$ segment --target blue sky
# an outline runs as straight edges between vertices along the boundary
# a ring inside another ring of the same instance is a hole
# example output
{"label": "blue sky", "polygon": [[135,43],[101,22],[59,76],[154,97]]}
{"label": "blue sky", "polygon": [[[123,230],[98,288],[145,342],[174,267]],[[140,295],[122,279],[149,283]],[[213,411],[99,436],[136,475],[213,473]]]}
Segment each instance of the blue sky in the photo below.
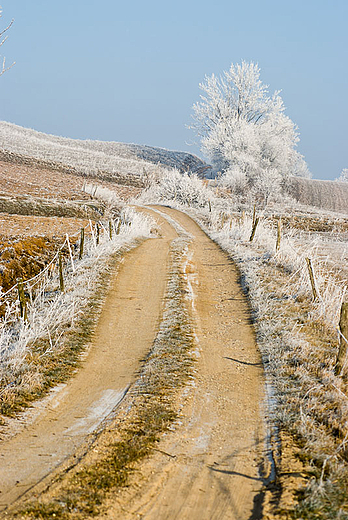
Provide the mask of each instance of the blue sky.
{"label": "blue sky", "polygon": [[273,90],[281,89],[288,114],[299,127],[301,140],[298,150],[304,155],[315,178],[334,179],[348,164],[348,66],[348,0],[295,0],[291,1],[251,0],[244,2],[229,0],[204,1],[180,0],[169,3],[157,0],[121,2],[113,0],[66,0],[54,1],[2,0],[3,15],[1,27],[13,17],[15,22],[1,51],[9,63],[15,60],[17,64],[0,79],[0,119],[45,132],[69,137],[131,142],[199,153],[199,146],[189,144],[195,139],[193,133],[185,127],[190,121],[193,103],[197,101],[200,93],[198,85],[206,74],[220,73],[232,63],[244,60],[257,62],[261,69],[261,79]]}

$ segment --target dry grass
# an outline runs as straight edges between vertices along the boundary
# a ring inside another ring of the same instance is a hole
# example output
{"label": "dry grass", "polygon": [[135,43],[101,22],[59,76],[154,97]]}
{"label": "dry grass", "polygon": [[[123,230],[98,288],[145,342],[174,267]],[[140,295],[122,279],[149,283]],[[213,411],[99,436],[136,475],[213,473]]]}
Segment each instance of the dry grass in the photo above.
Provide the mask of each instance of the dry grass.
{"label": "dry grass", "polygon": [[4,213],[20,215],[28,215],[52,217],[80,218],[97,220],[103,216],[105,210],[105,206],[98,202],[84,201],[62,201],[36,198],[32,197],[11,197],[0,195],[0,213]]}

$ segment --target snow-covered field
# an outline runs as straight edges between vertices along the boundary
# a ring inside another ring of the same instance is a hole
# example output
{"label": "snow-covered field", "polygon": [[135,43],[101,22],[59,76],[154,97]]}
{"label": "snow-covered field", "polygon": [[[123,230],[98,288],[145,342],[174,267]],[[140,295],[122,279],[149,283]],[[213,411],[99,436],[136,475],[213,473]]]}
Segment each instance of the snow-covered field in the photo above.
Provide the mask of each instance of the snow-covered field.
{"label": "snow-covered field", "polygon": [[0,122],[0,150],[33,158],[44,161],[62,164],[73,168],[84,175],[93,176],[99,176],[108,173],[109,177],[117,179],[117,175],[130,175],[144,178],[161,172],[166,168],[176,168],[181,171],[189,171],[199,172],[208,166],[201,159],[188,153],[172,151],[160,148],[113,142],[107,142],[88,140],[78,140],[50,135],[5,122]]}

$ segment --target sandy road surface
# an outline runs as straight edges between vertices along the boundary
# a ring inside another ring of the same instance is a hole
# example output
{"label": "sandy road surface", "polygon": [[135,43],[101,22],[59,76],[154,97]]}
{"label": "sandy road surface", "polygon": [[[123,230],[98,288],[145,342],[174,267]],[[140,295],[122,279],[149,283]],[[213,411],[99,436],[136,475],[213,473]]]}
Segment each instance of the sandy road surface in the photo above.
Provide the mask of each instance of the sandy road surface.
{"label": "sandy road surface", "polygon": [[52,398],[45,401],[38,413],[36,420],[11,439],[0,444],[0,510],[5,508],[48,474],[74,452],[75,450],[112,410],[122,398],[133,380],[139,367],[139,362],[149,350],[154,339],[162,306],[162,301],[165,288],[168,249],[171,239],[177,237],[173,228],[164,222],[161,227],[164,238],[149,240],[127,253],[122,264],[112,280],[109,293],[104,305],[90,350],[82,368],[68,385],[53,394]]}
{"label": "sandy road surface", "polygon": [[[207,237],[189,217],[178,211],[160,207],[160,211],[169,215],[193,236],[185,269],[195,294],[192,311],[197,339],[196,381],[181,396],[181,415],[174,431],[164,437],[157,452],[141,465],[140,477],[108,504],[108,512],[103,518],[118,519],[243,520],[260,518],[260,492],[263,484],[258,471],[264,451],[263,396],[263,372],[250,320],[249,308],[238,281],[238,272],[225,253]],[[37,421],[7,443],[0,446],[0,460],[1,504],[8,504],[46,474],[65,457],[73,452],[74,448],[114,405],[134,378],[140,360],[150,348],[156,332],[164,292],[169,242],[178,235],[159,213],[154,215],[161,222],[163,238],[149,241],[127,255],[112,286],[103,310],[94,342],[83,367],[77,375],[41,414]],[[68,438],[70,448],[65,448]]]}
{"label": "sandy road surface", "polygon": [[226,254],[203,233],[201,229],[186,215],[172,209],[157,207],[160,211],[169,215],[193,235],[186,272],[191,278],[195,294],[193,310],[199,353],[195,383],[183,397],[182,416],[175,432],[167,436],[160,446],[162,453],[155,454],[142,468],[143,479],[132,490],[128,490],[110,509],[108,518],[159,520],[244,520],[261,518],[262,484],[259,468],[265,452],[265,435],[262,405],[264,394],[263,370],[250,319],[250,312],[247,301],[241,289],[237,270]]}

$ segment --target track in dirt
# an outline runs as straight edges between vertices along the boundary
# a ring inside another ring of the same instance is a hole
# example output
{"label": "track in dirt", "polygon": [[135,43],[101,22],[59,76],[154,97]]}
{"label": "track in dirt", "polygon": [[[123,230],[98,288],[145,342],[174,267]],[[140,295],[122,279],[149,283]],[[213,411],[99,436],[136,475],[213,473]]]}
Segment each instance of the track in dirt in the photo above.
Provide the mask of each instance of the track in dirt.
{"label": "track in dirt", "polygon": [[172,218],[193,236],[184,273],[190,278],[194,294],[192,309],[198,348],[195,383],[187,388],[183,397],[180,424],[160,442],[160,450],[141,465],[141,480],[118,495],[114,502],[108,503],[108,514],[102,518],[181,520],[242,519],[259,518],[262,483],[259,470],[264,454],[265,431],[263,417],[264,382],[261,360],[257,349],[247,300],[242,291],[237,270],[226,254],[185,214],[168,208],[156,207],[160,214],[146,209],[160,223],[162,238],[148,241],[128,254],[113,282],[102,312],[95,338],[83,367],[68,385],[54,396],[41,411],[36,421],[0,448],[1,459],[0,479],[2,492],[0,496],[3,507],[12,502],[66,459],[117,403],[122,394],[135,378],[140,361],[151,348],[160,318],[166,279],[169,244],[177,235],[172,224]]}

